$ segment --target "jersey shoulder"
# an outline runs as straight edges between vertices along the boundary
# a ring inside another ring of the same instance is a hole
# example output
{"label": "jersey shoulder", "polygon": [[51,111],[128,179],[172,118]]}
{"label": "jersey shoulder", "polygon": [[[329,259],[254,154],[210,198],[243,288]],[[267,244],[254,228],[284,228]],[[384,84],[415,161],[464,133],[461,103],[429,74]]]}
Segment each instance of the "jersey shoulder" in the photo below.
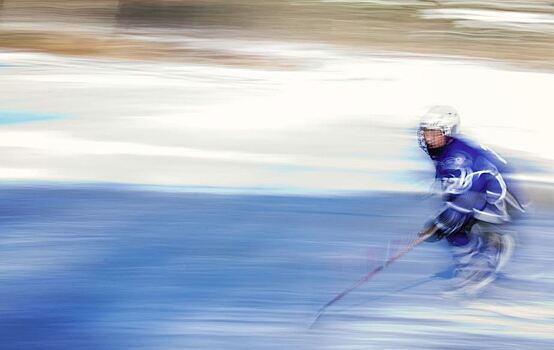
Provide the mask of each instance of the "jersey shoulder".
{"label": "jersey shoulder", "polygon": [[508,164],[505,159],[489,147],[476,143],[473,141],[463,137],[454,137],[452,144],[451,155],[462,154],[467,157],[469,157],[474,168],[479,169],[485,169],[494,168],[500,171],[506,171]]}

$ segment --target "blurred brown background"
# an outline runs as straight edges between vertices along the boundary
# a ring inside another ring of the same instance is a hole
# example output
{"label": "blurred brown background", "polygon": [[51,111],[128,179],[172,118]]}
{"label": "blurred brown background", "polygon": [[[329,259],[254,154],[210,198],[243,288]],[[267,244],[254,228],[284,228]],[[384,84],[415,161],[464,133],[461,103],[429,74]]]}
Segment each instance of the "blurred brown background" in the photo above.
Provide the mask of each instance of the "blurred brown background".
{"label": "blurred brown background", "polygon": [[[552,69],[554,53],[554,26],[550,18],[554,12],[554,1],[381,1],[347,2],[295,1],[197,0],[82,0],[62,1],[5,0],[1,2],[0,33],[0,47],[81,55],[98,55],[131,58],[195,60],[202,58],[225,62],[231,57],[217,57],[217,52],[205,53],[186,49],[186,45],[179,48],[169,42],[144,40],[141,34],[165,37],[185,34],[205,37],[261,38],[317,41],[380,50],[473,57],[506,61],[531,68]],[[487,17],[506,17],[509,25],[501,20],[491,20]]]}

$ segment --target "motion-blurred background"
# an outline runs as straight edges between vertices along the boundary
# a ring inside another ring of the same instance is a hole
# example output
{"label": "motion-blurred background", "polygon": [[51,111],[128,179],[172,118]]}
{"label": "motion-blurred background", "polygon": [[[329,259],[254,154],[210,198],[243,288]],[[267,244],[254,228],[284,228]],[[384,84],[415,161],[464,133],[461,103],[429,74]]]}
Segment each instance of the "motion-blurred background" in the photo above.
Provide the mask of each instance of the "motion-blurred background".
{"label": "motion-blurred background", "polygon": [[[0,349],[397,349],[550,349],[553,344],[552,206],[553,182],[554,1],[501,1],[131,0],[0,0]],[[449,104],[460,110],[462,132],[497,151],[512,163],[534,203],[529,216],[514,226],[521,234],[517,252],[505,275],[476,300],[450,300],[439,297],[449,280],[431,277],[452,265],[445,245],[423,245],[328,313],[318,329],[307,329],[319,307],[401,246],[441,204],[439,198],[422,199],[433,179],[433,166],[417,145],[417,119],[428,105]]]}
{"label": "motion-blurred background", "polygon": [[256,188],[291,191],[332,190],[418,190],[428,173],[419,178],[413,173],[431,169],[416,146],[414,130],[422,110],[432,104],[452,104],[461,111],[463,130],[484,144],[509,151],[508,157],[534,159],[534,169],[520,169],[536,181],[550,181],[553,145],[549,133],[553,109],[550,99],[553,87],[552,68],[554,25],[553,4],[549,1],[191,1],[29,1],[3,1],[0,12],[1,80],[0,121],[7,125],[2,130],[2,178],[13,180],[95,181],[161,185]]}

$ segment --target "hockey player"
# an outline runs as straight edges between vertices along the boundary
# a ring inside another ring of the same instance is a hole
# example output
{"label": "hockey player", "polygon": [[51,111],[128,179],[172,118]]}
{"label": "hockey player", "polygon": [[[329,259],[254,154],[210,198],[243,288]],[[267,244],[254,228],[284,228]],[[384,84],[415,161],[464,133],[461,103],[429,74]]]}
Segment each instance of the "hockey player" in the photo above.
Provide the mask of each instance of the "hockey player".
{"label": "hockey player", "polygon": [[455,290],[471,293],[477,292],[494,280],[511,255],[515,242],[512,236],[503,232],[504,224],[510,221],[512,211],[525,211],[514,194],[516,189],[507,176],[509,170],[507,162],[496,153],[485,147],[476,145],[460,136],[459,131],[460,119],[455,109],[448,106],[433,106],[421,119],[418,132],[419,146],[428,154],[434,163],[436,172],[435,177],[440,183],[445,206],[436,217],[428,222],[423,232],[436,231],[427,241],[437,241],[445,238],[452,248],[456,266],[455,274],[457,279]]}

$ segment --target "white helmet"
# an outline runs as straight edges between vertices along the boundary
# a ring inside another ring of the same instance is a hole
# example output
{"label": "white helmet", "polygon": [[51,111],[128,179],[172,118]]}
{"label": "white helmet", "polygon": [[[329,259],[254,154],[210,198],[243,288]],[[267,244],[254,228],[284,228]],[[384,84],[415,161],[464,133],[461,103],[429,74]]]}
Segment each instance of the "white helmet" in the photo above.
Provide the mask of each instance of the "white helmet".
{"label": "white helmet", "polygon": [[460,119],[456,110],[452,107],[448,106],[439,105],[432,107],[421,117],[418,132],[418,140],[421,148],[428,153],[427,145],[423,136],[423,130],[441,130],[445,136],[453,136],[459,133],[460,125]]}

